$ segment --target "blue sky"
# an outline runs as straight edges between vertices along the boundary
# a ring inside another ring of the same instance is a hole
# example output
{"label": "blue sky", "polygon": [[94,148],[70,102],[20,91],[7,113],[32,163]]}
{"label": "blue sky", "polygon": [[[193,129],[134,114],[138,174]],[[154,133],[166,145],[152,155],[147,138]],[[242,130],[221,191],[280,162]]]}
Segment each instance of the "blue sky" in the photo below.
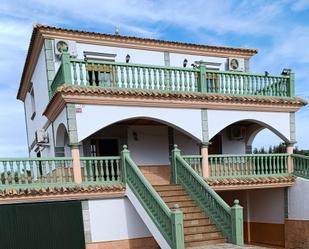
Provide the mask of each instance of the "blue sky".
{"label": "blue sky", "polygon": [[[118,25],[121,34],[206,44],[258,48],[260,52],[251,60],[251,72],[262,72],[266,70],[273,74],[279,74],[284,67],[291,68],[296,72],[296,94],[304,99],[309,99],[309,0],[254,1],[246,0],[210,0],[206,1],[200,0],[154,1],[146,0],[82,1],[30,0],[24,1],[2,0],[0,7],[0,44],[2,48],[0,55],[0,157],[17,156],[27,156],[25,126],[22,102],[16,100],[16,94],[28,47],[33,23],[39,23],[53,25],[62,27],[109,33],[114,33],[114,27]],[[309,149],[308,129],[309,121],[309,107],[305,107],[297,113],[296,119],[298,148]],[[265,145],[276,144],[281,141],[268,131],[264,131],[256,137],[254,145],[258,147]]]}

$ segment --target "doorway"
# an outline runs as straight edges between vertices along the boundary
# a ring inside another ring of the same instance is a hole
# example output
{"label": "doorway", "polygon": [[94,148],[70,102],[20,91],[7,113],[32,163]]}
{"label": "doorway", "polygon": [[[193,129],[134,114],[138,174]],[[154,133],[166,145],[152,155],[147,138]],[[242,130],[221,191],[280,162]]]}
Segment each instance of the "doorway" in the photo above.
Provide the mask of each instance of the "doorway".
{"label": "doorway", "polygon": [[97,157],[104,156],[119,156],[119,143],[118,139],[112,138],[104,139],[106,138],[102,139],[91,139],[91,156]]}

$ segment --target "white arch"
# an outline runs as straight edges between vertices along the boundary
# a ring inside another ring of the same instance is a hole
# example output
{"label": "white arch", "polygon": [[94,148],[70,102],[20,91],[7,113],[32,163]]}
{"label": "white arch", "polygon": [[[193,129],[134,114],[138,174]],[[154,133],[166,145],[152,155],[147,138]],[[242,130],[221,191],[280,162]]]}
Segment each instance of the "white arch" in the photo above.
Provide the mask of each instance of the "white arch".
{"label": "white arch", "polygon": [[83,107],[83,112],[76,114],[78,137],[80,142],[81,141],[92,134],[103,128],[120,121],[139,118],[154,120],[171,126],[179,130],[198,141],[202,141],[201,111],[197,109],[180,109],[164,108],[142,107],[113,106],[101,106],[88,105]]}
{"label": "white arch", "polygon": [[289,113],[268,112],[236,111],[214,110],[208,110],[208,118],[209,140],[222,130],[232,124],[242,121],[250,121],[258,124],[270,130],[280,137],[283,141],[288,142],[290,136],[289,117]]}

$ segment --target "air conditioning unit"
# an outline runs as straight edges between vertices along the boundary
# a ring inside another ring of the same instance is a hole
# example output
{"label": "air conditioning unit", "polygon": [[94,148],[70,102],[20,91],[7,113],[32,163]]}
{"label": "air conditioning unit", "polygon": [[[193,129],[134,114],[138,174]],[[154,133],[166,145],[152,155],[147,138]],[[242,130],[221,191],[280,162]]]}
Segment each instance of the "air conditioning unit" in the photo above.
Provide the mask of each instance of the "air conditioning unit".
{"label": "air conditioning unit", "polygon": [[231,71],[238,71],[243,72],[245,69],[245,62],[243,58],[236,58],[232,57],[228,59],[228,70]]}
{"label": "air conditioning unit", "polygon": [[236,126],[231,126],[228,131],[228,136],[230,140],[235,140],[240,141],[245,139],[246,133],[246,128],[243,126],[239,126],[240,125]]}
{"label": "air conditioning unit", "polygon": [[49,139],[48,134],[44,129],[39,129],[35,131],[36,143],[39,144],[45,144],[49,143]]}
{"label": "air conditioning unit", "polygon": [[77,55],[76,42],[74,41],[69,40],[65,40],[55,39],[54,44],[54,49],[55,53],[59,58],[61,54],[62,49],[63,50],[67,50],[72,57],[77,57]]}

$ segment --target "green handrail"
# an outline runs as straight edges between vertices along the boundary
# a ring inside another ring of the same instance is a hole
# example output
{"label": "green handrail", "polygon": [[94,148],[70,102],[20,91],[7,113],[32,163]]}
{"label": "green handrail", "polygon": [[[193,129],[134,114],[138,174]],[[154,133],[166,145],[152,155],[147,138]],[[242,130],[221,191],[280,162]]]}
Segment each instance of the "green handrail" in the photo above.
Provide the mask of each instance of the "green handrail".
{"label": "green handrail", "polygon": [[93,183],[99,183],[97,184],[106,183],[114,183],[121,182],[120,161],[120,156],[115,156],[113,157],[80,157],[80,160],[83,174],[83,182]]}
{"label": "green handrail", "polygon": [[146,179],[137,166],[131,158],[126,146],[124,148],[121,154],[121,158],[123,171],[124,180],[129,186],[156,226],[172,249],[184,249],[183,217],[182,213],[177,206],[171,211],[148,181]]}
{"label": "green handrail", "polygon": [[72,158],[60,157],[62,158],[0,158],[0,175],[1,173],[0,189],[10,188],[11,189],[18,188],[22,188],[46,186],[64,186],[68,184],[72,184],[74,180],[72,166],[73,168],[73,162]]}
{"label": "green handrail", "polygon": [[294,168],[293,173],[294,175],[308,179],[309,179],[309,156],[302,155],[296,154],[292,154],[293,166]]}
{"label": "green handrail", "polygon": [[90,60],[86,61],[69,57],[68,53],[64,52],[61,58],[61,65],[51,85],[51,90],[53,94],[59,85],[65,84],[81,86],[112,87],[131,89],[144,89],[149,90],[172,91],[198,92],[222,94],[229,95],[244,95],[267,96],[290,97],[294,97],[294,73],[290,71],[289,75],[283,75],[277,76],[256,74],[244,72],[218,71],[206,70],[205,65],[195,68],[188,68],[139,64]]}
{"label": "green handrail", "polygon": [[239,204],[238,200],[234,200],[234,206],[230,207],[205,181],[205,180],[196,173],[181,155],[180,151],[175,144],[172,154],[172,174],[176,183],[180,183],[194,200],[197,202],[200,207],[220,229],[230,242],[239,245],[243,245],[243,217],[242,208]]}
{"label": "green handrail", "polygon": [[288,158],[289,154],[281,153],[283,154],[237,154],[233,155],[229,154],[217,155],[209,155],[208,159],[209,163],[209,170],[211,178],[221,178],[258,177],[265,176],[284,175],[288,175]]}

